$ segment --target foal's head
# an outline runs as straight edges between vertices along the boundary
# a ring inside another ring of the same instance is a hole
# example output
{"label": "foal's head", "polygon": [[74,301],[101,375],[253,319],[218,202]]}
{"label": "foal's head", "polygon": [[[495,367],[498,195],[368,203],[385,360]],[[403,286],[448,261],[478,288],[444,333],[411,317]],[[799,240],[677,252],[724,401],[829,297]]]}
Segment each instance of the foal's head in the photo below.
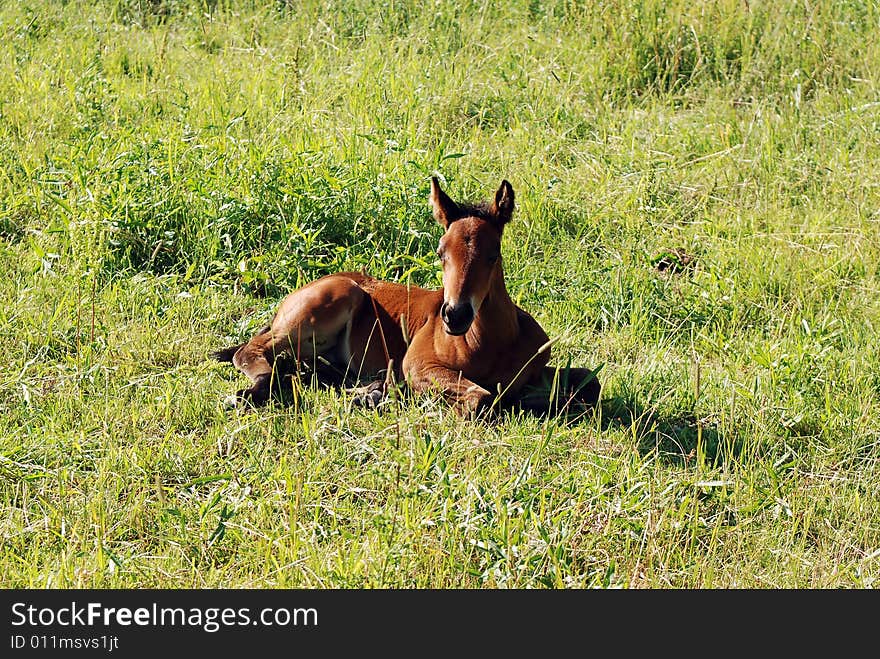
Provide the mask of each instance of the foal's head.
{"label": "foal's head", "polygon": [[500,253],[503,227],[510,220],[514,207],[514,192],[509,182],[504,180],[497,191],[493,202],[473,205],[456,204],[440,187],[437,177],[431,179],[431,191],[430,200],[435,218],[446,230],[440,241],[437,252],[442,264],[444,297],[441,314],[445,329],[451,335],[461,335],[467,332],[487,295],[496,276],[502,277]]}

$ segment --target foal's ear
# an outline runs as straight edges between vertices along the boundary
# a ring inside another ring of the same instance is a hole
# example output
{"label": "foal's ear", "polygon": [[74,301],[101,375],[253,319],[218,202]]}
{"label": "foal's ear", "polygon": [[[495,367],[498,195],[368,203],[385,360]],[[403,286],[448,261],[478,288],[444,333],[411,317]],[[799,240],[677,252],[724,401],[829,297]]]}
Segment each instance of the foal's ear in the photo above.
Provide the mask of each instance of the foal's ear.
{"label": "foal's ear", "polygon": [[444,228],[448,228],[449,224],[459,218],[459,209],[457,205],[440,187],[439,181],[437,177],[431,177],[431,192],[429,198],[430,203],[433,209],[433,213],[434,217]]}
{"label": "foal's ear", "polygon": [[497,220],[502,226],[510,221],[514,208],[514,191],[511,185],[507,180],[503,180],[495,195],[495,199],[490,209]]}

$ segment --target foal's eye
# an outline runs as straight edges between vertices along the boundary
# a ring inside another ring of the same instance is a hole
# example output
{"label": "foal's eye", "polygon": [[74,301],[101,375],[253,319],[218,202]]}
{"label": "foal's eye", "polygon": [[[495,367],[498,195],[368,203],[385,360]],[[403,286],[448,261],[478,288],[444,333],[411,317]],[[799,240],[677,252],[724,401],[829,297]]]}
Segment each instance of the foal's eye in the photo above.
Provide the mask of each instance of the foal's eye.
{"label": "foal's eye", "polygon": [[496,263],[500,256],[501,255],[494,255],[489,257],[489,263],[492,264]]}

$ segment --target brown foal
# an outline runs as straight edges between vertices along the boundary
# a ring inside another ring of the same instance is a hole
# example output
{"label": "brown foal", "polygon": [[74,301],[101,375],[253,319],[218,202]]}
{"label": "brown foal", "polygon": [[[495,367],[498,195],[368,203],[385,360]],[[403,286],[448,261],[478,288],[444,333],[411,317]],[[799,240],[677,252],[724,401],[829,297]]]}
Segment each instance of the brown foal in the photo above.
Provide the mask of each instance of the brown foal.
{"label": "brown foal", "polygon": [[[501,236],[514,211],[514,191],[509,182],[503,180],[492,202],[472,205],[457,204],[441,188],[437,178],[432,178],[430,200],[434,216],[445,230],[437,251],[443,268],[443,289],[432,290],[375,279],[365,274],[348,272],[325,276],[287,295],[268,326],[246,343],[216,352],[215,358],[231,362],[252,380],[252,386],[237,393],[236,400],[258,405],[269,400],[278,357],[290,357],[299,365],[323,363],[326,381],[335,379],[329,373],[344,374],[337,382],[370,382],[389,372],[416,392],[439,391],[460,413],[471,414],[502,405],[517,405],[534,410],[546,410],[573,401],[592,406],[599,400],[600,384],[590,369],[565,369],[564,378],[548,365],[551,341],[537,322],[511,300],[505,286],[501,255]],[[355,400],[362,404],[378,404],[385,387],[374,384]]]}

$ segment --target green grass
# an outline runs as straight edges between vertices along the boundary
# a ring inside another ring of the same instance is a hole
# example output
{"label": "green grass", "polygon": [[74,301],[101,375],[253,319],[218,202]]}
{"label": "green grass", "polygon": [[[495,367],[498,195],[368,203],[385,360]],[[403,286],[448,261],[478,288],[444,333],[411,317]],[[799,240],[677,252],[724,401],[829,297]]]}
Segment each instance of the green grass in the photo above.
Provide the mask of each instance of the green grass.
{"label": "green grass", "polygon": [[[271,3],[122,0],[94,3],[34,1],[0,4],[0,350],[0,585],[39,587],[870,587],[880,576],[880,76],[880,5],[876,2],[753,3],[664,1],[453,3],[372,0]],[[248,415],[224,411],[221,399],[244,384],[240,373],[205,359],[209,350],[249,338],[288,290],[327,272],[364,268],[378,277],[438,286],[434,249],[440,233],[426,205],[430,174],[442,174],[453,198],[485,198],[506,177],[517,191],[518,209],[503,241],[508,289],[554,338],[556,362],[602,368],[603,404],[597,414],[574,422],[507,415],[494,423],[463,421],[436,399],[416,398],[383,414],[355,409],[336,392],[308,390],[299,408],[275,406]],[[694,257],[691,268],[659,273],[653,265],[676,248]]]}

